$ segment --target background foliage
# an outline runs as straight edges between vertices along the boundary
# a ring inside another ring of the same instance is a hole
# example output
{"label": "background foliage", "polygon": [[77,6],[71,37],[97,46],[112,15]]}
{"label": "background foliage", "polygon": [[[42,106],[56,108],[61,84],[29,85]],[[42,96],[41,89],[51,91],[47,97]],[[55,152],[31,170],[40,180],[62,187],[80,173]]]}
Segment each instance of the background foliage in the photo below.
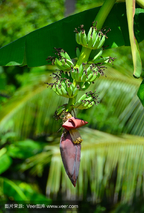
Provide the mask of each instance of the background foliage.
{"label": "background foliage", "polygon": [[[66,99],[57,97],[51,90],[47,88],[45,83],[53,81],[49,73],[52,72],[53,67],[47,66],[33,68],[23,67],[0,67],[0,144],[1,148],[0,153],[0,202],[2,209],[4,204],[9,202],[16,203],[26,202],[35,203],[41,202],[49,204],[54,202],[65,204],[66,200],[70,202],[73,200],[79,205],[79,209],[74,211],[85,212],[132,212],[143,212],[143,169],[144,121],[144,109],[140,103],[136,95],[141,80],[135,80],[132,76],[133,69],[131,57],[130,47],[122,47],[117,49],[107,50],[104,53],[116,58],[113,66],[108,66],[105,72],[105,76],[99,79],[96,84],[91,86],[91,90],[96,89],[99,94],[100,104],[88,110],[78,111],[76,116],[89,122],[88,127],[81,129],[81,134],[84,140],[82,144],[82,151],[80,171],[77,189],[73,188],[63,168],[59,152],[59,138],[61,134],[59,130],[61,123],[53,118],[54,113],[57,107],[66,101]],[[24,0],[20,2],[16,0],[10,1],[0,1],[2,11],[0,15],[0,29],[1,31],[0,44],[2,46],[30,32],[60,19],[64,17],[64,1],[36,1],[36,2]],[[77,13],[82,8],[93,7],[94,3],[90,1],[79,1],[75,4]],[[143,50],[144,46],[144,42],[140,42],[140,49]],[[142,50],[141,52],[142,62],[144,62],[144,55]]]}

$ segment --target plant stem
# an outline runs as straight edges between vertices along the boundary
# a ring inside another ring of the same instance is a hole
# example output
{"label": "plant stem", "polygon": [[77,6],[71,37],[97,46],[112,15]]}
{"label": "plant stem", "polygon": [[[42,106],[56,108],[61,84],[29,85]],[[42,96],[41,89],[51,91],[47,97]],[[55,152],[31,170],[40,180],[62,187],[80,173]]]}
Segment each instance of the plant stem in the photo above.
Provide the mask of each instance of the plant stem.
{"label": "plant stem", "polygon": [[90,54],[91,53],[91,49],[87,48],[82,46],[82,47],[81,53],[78,60],[76,64],[76,67],[79,67],[82,63],[87,62]]}
{"label": "plant stem", "polygon": [[116,1],[117,0],[106,0],[100,9],[94,21],[94,26],[98,27],[97,28],[97,29],[101,29],[108,15]]}
{"label": "plant stem", "polygon": [[69,98],[69,101],[67,107],[67,111],[70,112],[71,112],[72,108],[73,110],[73,105],[75,104],[76,96],[73,98]]}
{"label": "plant stem", "polygon": [[136,0],[137,4],[139,4],[139,6],[141,6],[144,10],[144,1],[142,0]]}

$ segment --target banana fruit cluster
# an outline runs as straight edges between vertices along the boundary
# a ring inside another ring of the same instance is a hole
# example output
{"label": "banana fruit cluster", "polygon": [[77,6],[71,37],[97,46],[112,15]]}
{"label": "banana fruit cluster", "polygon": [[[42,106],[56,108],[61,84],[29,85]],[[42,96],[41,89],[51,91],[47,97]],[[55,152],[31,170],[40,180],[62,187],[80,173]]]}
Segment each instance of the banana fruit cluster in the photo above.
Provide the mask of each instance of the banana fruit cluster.
{"label": "banana fruit cluster", "polygon": [[96,27],[92,26],[89,30],[88,34],[86,36],[86,33],[83,27],[85,26],[83,25],[81,25],[81,29],[80,32],[79,32],[76,27],[75,29],[76,35],[76,41],[78,44],[91,49],[99,49],[104,45],[106,37],[106,35],[101,32],[103,31],[98,31]]}
{"label": "banana fruit cluster", "polygon": [[95,91],[94,93],[90,91],[91,92],[88,92],[81,96],[82,97],[78,99],[80,100],[76,101],[75,105],[74,103],[74,108],[81,109],[87,109],[91,107],[95,104],[98,103],[97,98],[98,96]]}
{"label": "banana fruit cluster", "polygon": [[57,57],[51,57],[51,56],[47,58],[47,60],[51,60],[53,65],[56,65],[60,70],[67,71],[71,69],[74,65],[70,57],[67,52],[66,52],[62,49],[60,48],[56,49],[55,47],[56,52],[57,50],[56,55],[58,55],[58,59]]}
{"label": "banana fruit cluster", "polygon": [[53,73],[53,77],[55,80],[55,82],[53,83],[47,83],[51,88],[57,95],[62,96],[68,98],[72,98],[76,96],[80,88],[79,85],[74,86],[76,85],[73,82],[73,80],[70,74],[70,72],[65,72],[61,71],[57,73]]}
{"label": "banana fruit cluster", "polygon": [[98,73],[98,69],[97,67],[93,67],[91,64],[87,69],[84,69],[84,66],[81,64],[79,68],[74,68],[70,71],[71,73],[72,78],[75,79],[76,82],[94,82],[100,75],[99,71]]}

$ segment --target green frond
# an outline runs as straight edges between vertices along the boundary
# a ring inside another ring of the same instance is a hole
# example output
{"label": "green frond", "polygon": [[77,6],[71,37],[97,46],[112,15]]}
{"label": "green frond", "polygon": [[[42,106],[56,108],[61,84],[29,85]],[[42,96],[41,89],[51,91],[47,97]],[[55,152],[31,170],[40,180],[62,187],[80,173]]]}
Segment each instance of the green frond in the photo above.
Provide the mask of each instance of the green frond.
{"label": "green frond", "polygon": [[144,109],[139,100],[137,96],[137,91],[141,80],[134,81],[135,79],[126,76],[122,74],[116,70],[109,67],[105,73],[107,77],[102,77],[98,79],[95,84],[91,86],[90,90],[96,90],[99,95],[100,100],[100,104],[82,112],[78,110],[78,117],[82,117],[85,120],[89,121],[89,126],[93,128],[108,132],[113,134],[122,133],[128,133],[137,135],[144,136]]}
{"label": "green frond", "polygon": [[50,76],[46,73],[42,73],[37,75],[28,75],[27,83],[20,90],[15,93],[14,97],[9,101],[3,107],[0,112],[0,131],[3,132],[10,130],[16,132],[18,136],[25,137],[32,135],[37,135],[45,132],[48,134],[59,128],[59,122],[53,121],[53,117],[54,113],[58,106],[62,104],[63,98],[58,97],[55,93],[48,88],[45,83],[47,82],[51,82]]}

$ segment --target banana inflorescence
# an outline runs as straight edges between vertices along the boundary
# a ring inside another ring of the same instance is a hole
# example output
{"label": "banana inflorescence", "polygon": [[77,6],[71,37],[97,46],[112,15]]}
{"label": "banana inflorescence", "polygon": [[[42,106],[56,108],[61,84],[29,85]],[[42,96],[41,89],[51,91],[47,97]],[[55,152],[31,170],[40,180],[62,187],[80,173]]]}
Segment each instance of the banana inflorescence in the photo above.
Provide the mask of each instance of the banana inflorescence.
{"label": "banana inflorescence", "polygon": [[[84,29],[84,25],[80,25],[80,32],[76,27],[75,29],[76,35],[76,39],[77,43],[83,46],[81,51],[78,46],[76,49],[76,54],[77,58],[73,61],[67,52],[66,52],[61,48],[55,48],[55,56],[50,56],[46,59],[54,65],[56,65],[59,70],[57,73],[53,73],[54,83],[47,83],[56,94],[65,98],[69,98],[69,103],[62,106],[62,107],[58,108],[57,113],[58,117],[64,110],[66,112],[75,108],[80,109],[87,109],[98,103],[97,96],[96,92],[87,92],[83,95],[76,102],[76,97],[79,91],[84,91],[88,89],[91,84],[98,78],[102,75],[104,75],[105,68],[104,64],[112,62],[114,59],[110,57],[102,57],[103,51],[103,47],[105,40],[107,37],[106,35],[109,30],[107,32],[105,29],[101,30],[97,30],[97,28],[93,26],[89,28],[87,35]],[[93,54],[90,55],[86,61],[82,60],[86,63],[81,62],[78,63],[75,61],[80,59],[83,53],[83,48],[92,50]]]}

